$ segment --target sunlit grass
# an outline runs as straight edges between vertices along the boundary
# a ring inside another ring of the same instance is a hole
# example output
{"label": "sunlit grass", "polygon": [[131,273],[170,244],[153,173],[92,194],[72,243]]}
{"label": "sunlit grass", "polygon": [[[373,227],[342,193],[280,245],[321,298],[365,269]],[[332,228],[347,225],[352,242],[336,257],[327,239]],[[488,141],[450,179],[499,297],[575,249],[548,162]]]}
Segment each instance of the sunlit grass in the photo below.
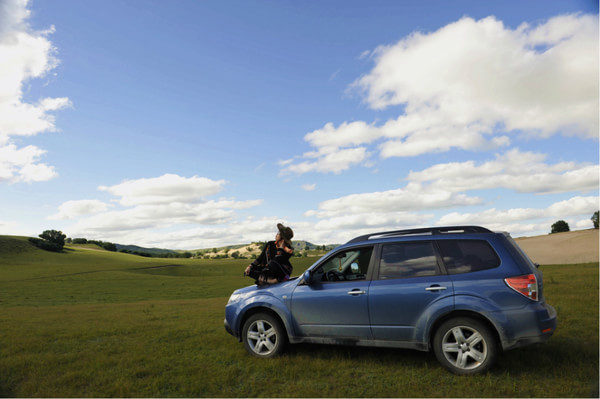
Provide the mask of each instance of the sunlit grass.
{"label": "sunlit grass", "polygon": [[[232,290],[252,282],[241,273],[248,260],[151,259],[128,255],[80,249],[54,254],[4,242],[0,236],[0,384],[0,396],[23,397],[389,397],[598,397],[598,264],[553,266],[543,266],[546,299],[559,311],[558,330],[548,343],[505,352],[489,373],[480,376],[459,377],[445,371],[431,354],[408,350],[300,345],[290,346],[282,357],[264,360],[252,358],[223,328],[224,306]],[[300,274],[314,259],[297,258],[294,274]]]}

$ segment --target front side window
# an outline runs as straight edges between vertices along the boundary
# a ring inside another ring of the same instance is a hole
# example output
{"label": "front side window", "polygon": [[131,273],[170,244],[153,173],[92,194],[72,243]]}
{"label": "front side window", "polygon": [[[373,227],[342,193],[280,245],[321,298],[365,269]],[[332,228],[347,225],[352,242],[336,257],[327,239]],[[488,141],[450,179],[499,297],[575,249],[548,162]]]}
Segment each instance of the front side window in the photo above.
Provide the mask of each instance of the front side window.
{"label": "front side window", "polygon": [[489,269],[494,268],[500,265],[500,259],[488,242],[481,240],[439,240],[438,245],[443,261],[449,274],[460,274]]}
{"label": "front side window", "polygon": [[362,280],[366,279],[373,250],[373,247],[361,248],[338,252],[332,256],[322,265],[317,268],[314,273],[314,279],[320,281],[343,281]]}
{"label": "front side window", "polygon": [[379,272],[379,279],[409,278],[416,277],[432,276],[439,274],[435,251],[431,242],[412,242],[410,243],[400,243],[390,244],[383,246],[382,251]]}

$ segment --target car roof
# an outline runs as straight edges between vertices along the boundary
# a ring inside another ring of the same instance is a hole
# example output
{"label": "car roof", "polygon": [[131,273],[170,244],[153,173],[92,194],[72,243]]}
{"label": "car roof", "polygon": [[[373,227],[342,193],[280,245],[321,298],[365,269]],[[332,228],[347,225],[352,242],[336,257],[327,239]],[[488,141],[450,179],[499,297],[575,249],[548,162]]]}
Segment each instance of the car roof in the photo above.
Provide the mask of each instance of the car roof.
{"label": "car roof", "polygon": [[486,228],[479,226],[447,226],[445,227],[434,227],[411,229],[388,231],[372,233],[356,237],[343,245],[345,246],[351,244],[363,243],[372,240],[376,240],[389,238],[413,236],[426,236],[456,234],[475,234],[494,233]]}

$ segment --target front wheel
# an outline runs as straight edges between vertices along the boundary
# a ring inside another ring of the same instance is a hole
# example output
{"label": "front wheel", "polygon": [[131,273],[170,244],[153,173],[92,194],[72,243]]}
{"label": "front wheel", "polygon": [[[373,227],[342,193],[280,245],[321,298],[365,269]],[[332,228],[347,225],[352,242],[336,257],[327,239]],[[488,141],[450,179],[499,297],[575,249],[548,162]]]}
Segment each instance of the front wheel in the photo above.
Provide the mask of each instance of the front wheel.
{"label": "front wheel", "polygon": [[245,347],[248,352],[254,356],[264,358],[273,357],[282,353],[285,347],[286,339],[285,331],[278,319],[266,313],[258,313],[250,317],[244,324],[242,335]]}
{"label": "front wheel", "polygon": [[471,374],[478,374],[487,371],[494,361],[497,355],[498,347],[495,337],[483,323],[469,318],[455,318],[444,322],[437,330],[434,337],[433,348],[438,361],[445,367],[453,373],[462,375]]}

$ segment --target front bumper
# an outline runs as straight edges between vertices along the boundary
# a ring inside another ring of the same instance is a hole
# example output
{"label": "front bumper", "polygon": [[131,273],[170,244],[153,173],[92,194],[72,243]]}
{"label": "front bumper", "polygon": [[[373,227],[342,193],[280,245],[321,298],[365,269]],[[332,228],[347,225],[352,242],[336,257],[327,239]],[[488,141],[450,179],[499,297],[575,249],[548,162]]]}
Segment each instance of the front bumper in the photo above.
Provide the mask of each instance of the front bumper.
{"label": "front bumper", "polygon": [[224,327],[227,332],[233,336],[237,338],[238,338],[235,334],[233,330],[229,324],[227,320],[228,319],[224,319]]}

